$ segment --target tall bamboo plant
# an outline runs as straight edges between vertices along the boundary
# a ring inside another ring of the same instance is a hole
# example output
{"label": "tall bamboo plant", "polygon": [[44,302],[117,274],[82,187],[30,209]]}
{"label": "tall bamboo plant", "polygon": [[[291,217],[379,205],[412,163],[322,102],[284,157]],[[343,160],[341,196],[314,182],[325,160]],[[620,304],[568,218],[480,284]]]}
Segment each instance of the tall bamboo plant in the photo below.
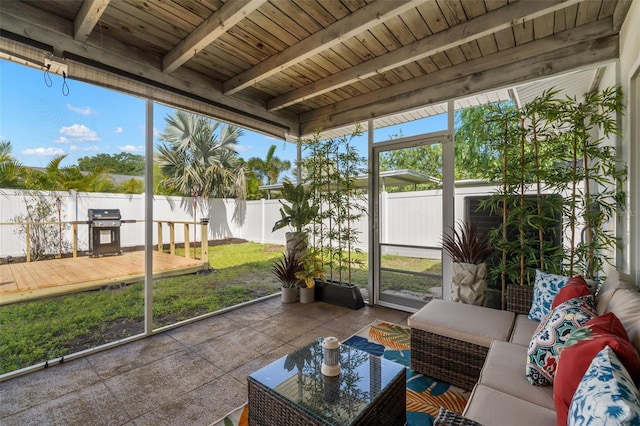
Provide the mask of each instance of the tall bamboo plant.
{"label": "tall bamboo plant", "polygon": [[601,273],[605,263],[611,263],[612,252],[618,247],[618,241],[613,231],[607,227],[625,207],[625,194],[622,188],[628,171],[617,157],[615,147],[606,143],[607,138],[620,135],[617,118],[623,112],[622,93],[618,86],[587,94],[582,102],[575,98],[565,98],[558,106],[557,119],[557,127],[570,148],[564,159],[570,168],[569,193],[566,200],[567,229],[570,236],[570,241],[567,251],[568,275],[579,273],[592,280],[598,278]]}
{"label": "tall bamboo plant", "polygon": [[507,284],[533,285],[536,269],[544,269],[559,273],[561,265],[561,246],[551,244],[549,230],[553,228],[561,207],[561,198],[549,196],[546,193],[554,193],[553,185],[548,183],[554,178],[544,172],[551,169],[552,160],[550,154],[556,151],[552,143],[556,141],[547,130],[545,103],[553,94],[549,93],[544,97],[520,110],[508,105],[496,105],[489,120],[502,129],[501,136],[492,142],[493,148],[502,155],[502,162],[490,177],[499,183],[499,189],[486,200],[480,203],[480,207],[502,217],[502,224],[490,233],[491,241],[501,259],[491,272],[493,276],[500,275],[503,303]]}
{"label": "tall bamboo plant", "polygon": [[518,180],[510,163],[511,159],[516,155],[519,129],[518,112],[513,106],[500,103],[493,105],[487,123],[500,129],[495,140],[488,141],[492,146],[502,156],[502,163],[490,172],[490,179],[500,183],[498,190],[487,199],[480,203],[480,209],[487,210],[502,217],[502,222],[500,226],[492,230],[489,235],[491,243],[495,250],[496,255],[500,257],[498,264],[490,271],[492,275],[499,275],[504,307],[504,296],[507,282],[513,280],[514,270],[513,256],[517,251],[516,243],[509,238],[509,229],[513,227],[513,222],[517,216],[512,214],[513,198],[518,189]]}
{"label": "tall bamboo plant", "polygon": [[[627,169],[619,163],[614,147],[604,141],[618,134],[617,115],[622,112],[622,95],[619,88],[611,88],[586,95],[582,102],[573,98],[559,99],[555,90],[547,91],[518,111],[513,108],[497,107],[491,119],[503,128],[502,137],[492,143],[495,150],[503,155],[502,166],[490,176],[501,183],[498,190],[480,206],[502,216],[502,225],[491,232],[492,244],[502,256],[500,265],[493,272],[501,275],[504,302],[504,290],[507,283],[533,284],[536,269],[571,275],[579,273],[590,279],[597,278],[606,262],[610,262],[612,252],[617,246],[616,236],[606,226],[624,207],[625,196],[622,187]],[[559,236],[546,235],[563,217],[566,246],[559,242]]]}
{"label": "tall bamboo plant", "polygon": [[353,227],[366,215],[366,205],[363,194],[356,186],[356,179],[364,170],[365,159],[359,155],[352,143],[353,139],[361,134],[361,129],[359,125],[351,135],[338,138],[321,140],[319,134],[303,142],[306,155],[302,165],[305,172],[305,182],[309,186],[314,204],[320,207],[312,226],[312,243],[328,270],[328,277],[331,281],[352,282],[352,270],[359,262],[352,254],[358,252],[359,231]]}
{"label": "tall bamboo plant", "polygon": [[532,251],[531,255],[536,268],[545,271],[557,274],[562,273],[562,267],[563,253],[561,244],[553,244],[549,240],[560,240],[560,235],[549,235],[561,225],[562,217],[562,198],[544,195],[557,193],[559,182],[565,181],[566,177],[556,172],[556,167],[558,152],[562,152],[554,127],[552,123],[557,119],[557,90],[547,90],[522,108],[522,115],[525,119],[523,125],[531,157],[530,164],[532,168],[531,176],[526,180],[532,184],[535,195],[531,213],[526,220],[531,227],[532,248],[537,245],[537,253]]}

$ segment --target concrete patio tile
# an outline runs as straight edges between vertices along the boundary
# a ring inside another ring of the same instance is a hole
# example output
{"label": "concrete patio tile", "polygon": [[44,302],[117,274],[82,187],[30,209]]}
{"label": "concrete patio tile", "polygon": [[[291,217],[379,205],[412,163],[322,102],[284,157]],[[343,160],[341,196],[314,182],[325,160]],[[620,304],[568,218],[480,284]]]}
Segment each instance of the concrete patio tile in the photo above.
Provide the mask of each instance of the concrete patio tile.
{"label": "concrete patio tile", "polygon": [[175,339],[187,347],[191,347],[224,334],[234,331],[244,326],[244,325],[225,314],[215,316],[195,322],[184,327],[178,327],[165,333]]}
{"label": "concrete patio tile", "polygon": [[351,311],[350,309],[321,302],[316,302],[308,304],[301,304],[299,303],[291,305],[293,310],[302,315],[323,321],[327,321],[341,316]]}
{"label": "concrete patio tile", "polygon": [[246,381],[240,381],[229,375],[224,375],[211,382],[199,387],[164,404],[158,408],[135,419],[133,423],[138,426],[154,425],[173,426],[180,426],[187,425],[194,426],[211,424],[247,401],[247,388]]}
{"label": "concrete patio tile", "polygon": [[203,343],[194,347],[193,350],[219,368],[225,372],[230,372],[241,365],[250,361],[283,345],[283,342],[278,339],[261,332],[250,327],[245,327],[237,330],[235,333],[229,333]]}
{"label": "concrete patio tile", "polygon": [[315,328],[322,324],[322,320],[294,313],[286,312],[270,318],[268,322],[257,323],[251,327],[268,335],[276,338],[285,343],[298,337],[307,330]]}
{"label": "concrete patio tile", "polygon": [[234,320],[243,325],[249,325],[262,322],[274,316],[279,314],[288,308],[288,306],[281,303],[280,298],[274,298],[266,301],[244,307],[238,310],[226,313],[225,316]]}
{"label": "concrete patio tile", "polygon": [[101,378],[106,379],[135,369],[139,367],[163,358],[175,353],[185,350],[185,346],[165,333],[152,336],[90,355],[87,359]]}
{"label": "concrete patio tile", "polygon": [[134,418],[151,411],[172,400],[220,377],[224,373],[206,360],[189,349],[185,350],[147,364],[143,367],[132,370],[105,380],[107,387],[125,407],[131,418]]}
{"label": "concrete patio tile", "polygon": [[299,347],[303,346],[318,338],[322,338],[332,336],[337,338],[341,341],[352,335],[353,333],[350,328],[345,330],[344,324],[341,324],[337,322],[333,322],[325,323],[315,329],[309,330],[299,338],[291,342],[290,343]]}
{"label": "concrete patio tile", "polygon": [[276,360],[293,352],[299,348],[299,346],[289,344],[285,344],[265,354],[248,362],[233,370],[229,374],[238,380],[246,384],[247,376],[256,371]]}
{"label": "concrete patio tile", "polygon": [[124,404],[111,393],[104,383],[97,383],[53,399],[48,392],[41,392],[49,397],[48,401],[0,420],[1,424],[5,426],[18,425],[22,426],[31,425],[37,426],[46,425],[84,426],[88,425],[97,426],[103,425],[108,426],[122,424],[130,419]]}
{"label": "concrete patio tile", "polygon": [[4,382],[0,384],[0,419],[57,398],[98,382],[100,379],[86,358],[74,360],[38,371]]}

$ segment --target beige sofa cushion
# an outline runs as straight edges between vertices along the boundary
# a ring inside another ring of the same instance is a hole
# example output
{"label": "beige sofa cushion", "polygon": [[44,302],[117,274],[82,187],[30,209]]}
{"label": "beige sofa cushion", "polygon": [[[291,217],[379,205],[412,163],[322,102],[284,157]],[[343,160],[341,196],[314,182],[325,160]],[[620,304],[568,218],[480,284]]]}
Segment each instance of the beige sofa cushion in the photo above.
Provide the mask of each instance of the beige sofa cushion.
{"label": "beige sofa cushion", "polygon": [[529,319],[527,315],[520,314],[522,315],[517,315],[513,330],[511,335],[510,342],[526,347],[528,347],[531,341],[533,335],[537,327],[541,322]]}
{"label": "beige sofa cushion", "polygon": [[596,305],[598,316],[608,312],[607,307],[613,295],[618,288],[634,288],[634,286],[629,282],[614,268],[608,267],[605,271],[607,278],[602,284],[596,296]]}
{"label": "beige sofa cushion", "polygon": [[638,290],[629,288],[618,288],[612,296],[606,308],[606,312],[613,312],[619,318],[625,329],[632,343],[638,352],[640,352],[640,293]]}
{"label": "beige sofa cushion", "polygon": [[481,372],[478,383],[546,408],[555,409],[552,386],[536,386],[529,384],[525,375],[525,362],[527,355],[527,347],[516,344],[499,341],[494,341],[491,346]]}
{"label": "beige sofa cushion", "polygon": [[472,394],[463,414],[463,415],[484,425],[491,426],[505,426],[526,425],[531,426],[542,425],[547,426],[552,425],[556,425],[556,418],[555,411],[529,402],[491,388],[482,384],[477,384],[473,389]]}
{"label": "beige sofa cushion", "polygon": [[494,339],[508,341],[515,317],[514,313],[485,307],[434,299],[417,312],[408,318],[408,326],[414,328],[488,348]]}

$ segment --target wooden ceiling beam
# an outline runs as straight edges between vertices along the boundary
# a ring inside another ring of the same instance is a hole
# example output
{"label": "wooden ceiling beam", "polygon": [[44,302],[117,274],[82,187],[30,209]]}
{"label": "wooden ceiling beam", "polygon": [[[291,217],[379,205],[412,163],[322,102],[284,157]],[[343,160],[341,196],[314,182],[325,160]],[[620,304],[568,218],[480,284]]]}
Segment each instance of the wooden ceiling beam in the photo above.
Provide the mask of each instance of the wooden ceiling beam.
{"label": "wooden ceiling beam", "polygon": [[208,18],[169,52],[163,57],[163,72],[167,73],[171,73],[209,45],[252,12],[263,4],[268,0],[236,0],[230,1],[225,4]]}
{"label": "wooden ceiling beam", "polygon": [[379,117],[481,92],[541,78],[587,65],[605,62],[616,58],[618,54],[618,38],[613,36],[612,22],[610,18],[558,33],[553,36],[535,41],[423,76],[383,89],[302,114],[300,131],[302,135],[312,133],[319,129],[329,129],[348,125],[374,117]]}
{"label": "wooden ceiling beam", "polygon": [[422,4],[428,0],[396,0],[392,1],[376,1],[365,6],[344,18],[315,33],[275,55],[223,83],[223,92],[227,95],[231,95],[271,76],[297,63],[302,62],[320,52],[328,49],[352,37]]}
{"label": "wooden ceiling beam", "polygon": [[356,66],[350,68],[277,97],[267,102],[267,109],[271,112],[351,84],[408,64],[441,52],[481,38],[493,33],[556,11],[582,0],[547,0],[545,1],[521,1],[510,4],[451,28],[422,39]]}
{"label": "wooden ceiling beam", "polygon": [[104,12],[111,0],[85,0],[82,4],[81,8],[74,20],[74,40],[81,42],[85,42],[89,37],[91,33],[99,21],[101,16]]}
{"label": "wooden ceiling beam", "polygon": [[613,15],[613,26],[616,31],[620,30],[630,8],[633,0],[618,0],[615,7]]}

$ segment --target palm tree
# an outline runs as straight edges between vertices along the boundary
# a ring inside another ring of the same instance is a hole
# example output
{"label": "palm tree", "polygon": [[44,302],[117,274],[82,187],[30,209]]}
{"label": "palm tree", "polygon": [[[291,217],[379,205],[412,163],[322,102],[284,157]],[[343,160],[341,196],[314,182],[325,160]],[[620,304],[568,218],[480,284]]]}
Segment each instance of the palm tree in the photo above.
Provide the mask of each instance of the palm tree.
{"label": "palm tree", "polygon": [[36,169],[27,169],[25,175],[25,187],[28,189],[43,190],[64,190],[63,181],[64,181],[62,168],[59,166],[66,156],[67,155],[59,155],[51,159],[43,171]]}
{"label": "palm tree", "polygon": [[28,189],[60,191],[73,190],[88,192],[112,192],[115,187],[112,180],[108,175],[109,170],[101,166],[94,167],[94,170],[88,173],[82,172],[78,166],[61,167],[61,163],[68,155],[60,155],[51,159],[43,171],[35,169],[25,169],[25,176],[24,187]]}
{"label": "palm tree", "polygon": [[287,160],[282,160],[275,156],[273,156],[277,145],[271,145],[265,159],[263,159],[256,157],[249,159],[247,163],[250,169],[254,171],[258,177],[266,181],[267,184],[276,184],[281,173],[290,169],[292,164]]}
{"label": "palm tree", "polygon": [[243,131],[238,127],[213,121],[197,115],[177,110],[174,114],[166,117],[167,126],[161,136],[162,143],[158,146],[157,160],[162,173],[166,176],[162,181],[163,185],[186,196],[224,197],[243,198],[245,191],[244,169],[235,150],[238,140]]}
{"label": "palm tree", "polygon": [[0,188],[18,188],[22,187],[23,166],[12,156],[12,147],[10,141],[2,141],[0,144]]}

